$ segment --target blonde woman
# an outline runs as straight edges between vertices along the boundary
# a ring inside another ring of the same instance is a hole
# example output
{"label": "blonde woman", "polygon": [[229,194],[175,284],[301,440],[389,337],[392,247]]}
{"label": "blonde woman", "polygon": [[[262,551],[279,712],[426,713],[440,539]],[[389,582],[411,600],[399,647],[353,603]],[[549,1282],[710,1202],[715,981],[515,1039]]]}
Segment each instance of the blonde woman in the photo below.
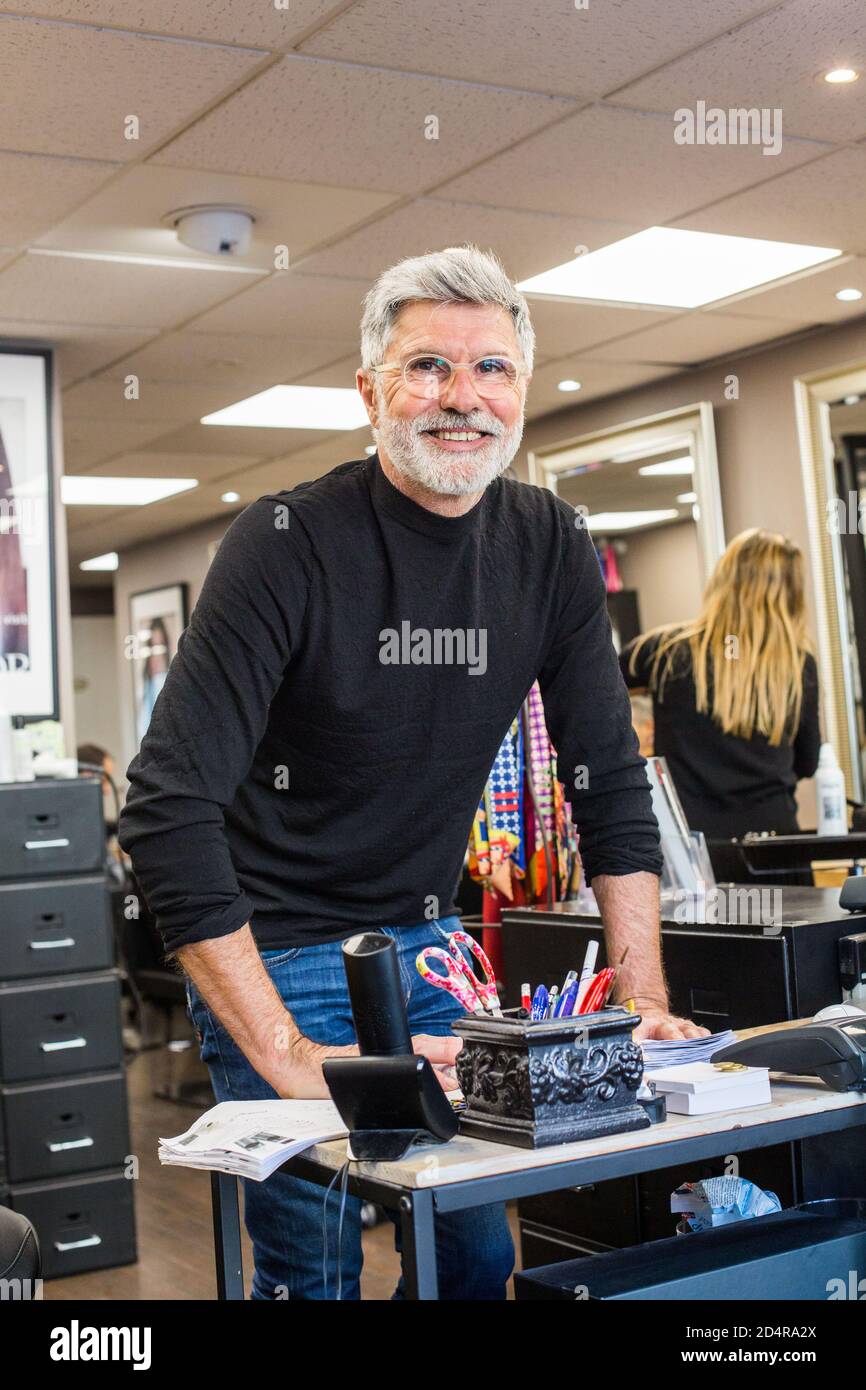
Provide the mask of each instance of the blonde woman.
{"label": "blonde woman", "polygon": [[738,837],[750,831],[798,832],[794,792],[798,779],[814,775],[820,747],[817,670],[806,635],[802,553],[788,538],[764,530],[752,529],[739,534],[723,553],[705,590],[700,613],[695,621],[657,629],[635,640],[621,653],[621,668],[630,690],[647,690],[653,702],[655,754],[666,758],[691,828],[715,839]]}

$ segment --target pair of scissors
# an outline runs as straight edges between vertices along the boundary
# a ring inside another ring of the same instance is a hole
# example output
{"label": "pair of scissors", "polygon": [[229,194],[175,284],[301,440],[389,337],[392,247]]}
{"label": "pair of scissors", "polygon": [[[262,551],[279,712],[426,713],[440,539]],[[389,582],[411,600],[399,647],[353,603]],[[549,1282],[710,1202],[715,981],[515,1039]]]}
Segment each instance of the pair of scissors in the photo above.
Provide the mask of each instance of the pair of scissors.
{"label": "pair of scissors", "polygon": [[[501,1008],[496,988],[494,973],[489,959],[477,941],[466,932],[458,931],[451,934],[448,940],[448,951],[430,946],[420,953],[416,962],[418,971],[427,982],[452,994],[468,1012],[502,1017]],[[484,978],[479,979],[460,947],[464,947],[479,962]],[[444,974],[431,968],[431,960],[445,966]]]}

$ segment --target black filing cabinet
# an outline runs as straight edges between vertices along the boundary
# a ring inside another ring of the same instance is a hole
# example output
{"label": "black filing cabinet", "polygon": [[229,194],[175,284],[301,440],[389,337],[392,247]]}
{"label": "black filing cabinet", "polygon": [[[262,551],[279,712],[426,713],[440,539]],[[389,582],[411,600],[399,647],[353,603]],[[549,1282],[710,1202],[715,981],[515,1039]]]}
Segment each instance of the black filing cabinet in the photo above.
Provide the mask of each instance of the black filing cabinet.
{"label": "black filing cabinet", "polygon": [[[837,946],[840,937],[863,930],[863,917],[850,916],[838,907],[838,889],[784,886],[778,899],[739,900],[741,921],[738,925],[662,922],[663,952],[673,1011],[691,1017],[713,1032],[741,1029],[812,1016],[822,1006],[841,1000]],[[671,1236],[676,1219],[670,1212],[670,1193],[679,1183],[737,1171],[761,1187],[776,1192],[784,1207],[813,1198],[866,1196],[866,1180],[862,1172],[862,1139],[855,1130],[747,1152],[737,1137],[732,1116],[731,1154],[716,1159],[519,1201],[523,1265],[528,1268],[589,1253],[597,1253]],[[520,981],[560,981],[569,969],[580,967],[589,938],[600,941],[599,966],[606,962],[600,921],[580,912],[574,903],[545,908],[509,908],[503,913],[502,948],[506,1006],[518,1005]]]}
{"label": "black filing cabinet", "polygon": [[39,1237],[46,1279],[131,1262],[136,1258],[133,1183],[126,1170],[130,1147],[120,1012],[120,988],[110,923],[101,786],[98,778],[0,784],[0,1200],[31,1219]]}

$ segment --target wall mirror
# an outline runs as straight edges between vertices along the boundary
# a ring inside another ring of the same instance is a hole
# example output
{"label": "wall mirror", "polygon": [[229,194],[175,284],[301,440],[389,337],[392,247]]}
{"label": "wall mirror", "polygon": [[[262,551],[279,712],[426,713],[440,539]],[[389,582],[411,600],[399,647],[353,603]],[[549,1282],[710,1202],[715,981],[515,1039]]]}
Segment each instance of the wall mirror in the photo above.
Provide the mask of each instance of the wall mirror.
{"label": "wall mirror", "polygon": [[712,407],[707,401],[580,437],[529,454],[529,482],[546,486],[586,516],[608,587],[608,608],[618,649],[639,633],[665,623],[685,621],[697,615],[704,585],[725,546]]}
{"label": "wall mirror", "polygon": [[862,801],[866,784],[866,712],[863,705],[866,688],[866,363],[798,379],[794,384],[809,529],[810,553],[816,615],[817,655],[821,674],[824,734],[833,744],[845,774],[849,794]]}

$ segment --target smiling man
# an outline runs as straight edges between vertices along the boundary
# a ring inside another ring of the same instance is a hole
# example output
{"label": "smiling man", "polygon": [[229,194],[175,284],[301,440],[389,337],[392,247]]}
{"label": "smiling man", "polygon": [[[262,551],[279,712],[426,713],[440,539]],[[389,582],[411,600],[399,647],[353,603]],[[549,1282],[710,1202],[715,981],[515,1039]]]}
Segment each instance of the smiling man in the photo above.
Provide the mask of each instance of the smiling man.
{"label": "smiling man", "polygon": [[[550,493],[502,477],[520,444],[535,341],[526,304],[494,257],[465,246],[402,262],[382,274],[365,301],[358,382],[377,441],[377,453],[289,491],[261,498],[242,513],[221,543],[134,762],[119,835],[166,942],[188,975],[190,1008],[218,1100],[325,1095],[322,1059],[356,1050],[340,943],[360,929],[385,929],[396,941],[416,1050],[429,1056],[447,1087],[459,1042],[449,1032],[459,1005],[416,975],[415,958],[458,926],[453,898],[475,809],[504,734],[536,677],[581,836],[582,859],[603,913],[609,958],[628,952],[618,997],[636,997],[643,1036],[678,1037],[704,1031],[670,1016],[659,950],[659,836],[607,620],[604,588],[591,539],[572,510]],[[263,1184],[247,1183],[245,1214],[255,1253],[254,1297],[323,1298],[322,1190],[279,1172]],[[514,1255],[503,1206],[496,1205],[436,1219],[441,1297],[503,1298]],[[344,1296],[358,1296],[361,1263],[360,1210],[350,1198],[342,1240]],[[329,1287],[335,1285],[331,1231]]]}

